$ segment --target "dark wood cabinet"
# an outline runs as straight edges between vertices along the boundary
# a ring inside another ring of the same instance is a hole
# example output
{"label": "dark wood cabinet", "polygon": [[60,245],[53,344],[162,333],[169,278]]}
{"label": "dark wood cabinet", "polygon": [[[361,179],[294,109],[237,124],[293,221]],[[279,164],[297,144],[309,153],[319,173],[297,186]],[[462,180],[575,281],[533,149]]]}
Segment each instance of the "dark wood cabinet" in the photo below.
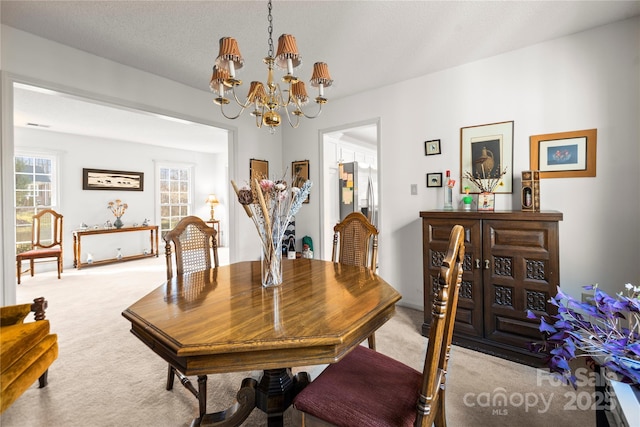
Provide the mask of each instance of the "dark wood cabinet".
{"label": "dark wood cabinet", "polygon": [[527,344],[541,338],[537,321],[527,319],[527,308],[539,314],[554,312],[554,307],[547,302],[555,294],[559,281],[559,247],[558,224],[562,219],[562,213],[554,211],[532,212],[510,211],[480,212],[434,210],[421,212],[423,227],[424,318],[422,334],[428,337],[431,307],[434,296],[437,292],[439,268],[446,252],[450,231],[454,225],[459,224],[465,228],[465,254],[462,280],[453,339],[455,344],[533,366],[542,366],[541,356],[528,351]]}

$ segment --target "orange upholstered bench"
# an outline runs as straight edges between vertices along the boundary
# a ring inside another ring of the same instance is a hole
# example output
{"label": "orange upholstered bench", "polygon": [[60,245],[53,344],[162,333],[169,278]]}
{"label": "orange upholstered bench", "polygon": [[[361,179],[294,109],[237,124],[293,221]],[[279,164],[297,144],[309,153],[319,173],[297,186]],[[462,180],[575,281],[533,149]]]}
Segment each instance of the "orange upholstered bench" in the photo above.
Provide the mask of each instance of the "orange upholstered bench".
{"label": "orange upholstered bench", "polygon": [[[28,304],[0,307],[0,413],[3,412],[38,379],[40,388],[46,387],[48,368],[57,357],[58,353],[57,334],[51,334],[49,321],[44,319],[47,302],[41,297],[34,300],[34,304]],[[35,322],[24,322],[25,318],[31,311],[35,312]]]}

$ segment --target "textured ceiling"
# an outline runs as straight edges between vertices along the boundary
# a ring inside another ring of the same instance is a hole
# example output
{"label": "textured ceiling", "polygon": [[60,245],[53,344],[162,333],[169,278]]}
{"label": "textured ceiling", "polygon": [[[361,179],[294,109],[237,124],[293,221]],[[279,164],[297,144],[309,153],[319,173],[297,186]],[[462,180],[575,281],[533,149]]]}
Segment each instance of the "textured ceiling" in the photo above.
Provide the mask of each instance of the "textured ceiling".
{"label": "textured ceiling", "polygon": [[[328,62],[335,85],[325,93],[330,100],[401,81],[634,16],[640,14],[640,1],[285,1],[275,1],[273,5],[273,35],[275,44],[280,33],[294,34],[304,63],[298,74],[304,81],[309,79],[313,62]],[[266,79],[266,71],[261,59],[267,55],[267,1],[12,1],[2,0],[0,13],[3,24],[203,90],[209,90],[208,84],[220,37],[233,35],[238,41],[246,65],[238,75],[246,82]]]}

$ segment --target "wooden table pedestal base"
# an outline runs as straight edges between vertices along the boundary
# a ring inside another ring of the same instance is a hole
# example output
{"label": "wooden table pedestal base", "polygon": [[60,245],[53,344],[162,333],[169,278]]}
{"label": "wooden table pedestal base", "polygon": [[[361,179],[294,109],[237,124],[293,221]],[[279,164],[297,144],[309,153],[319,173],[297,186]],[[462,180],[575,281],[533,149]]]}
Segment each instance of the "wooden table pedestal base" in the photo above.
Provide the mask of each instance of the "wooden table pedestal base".
{"label": "wooden table pedestal base", "polygon": [[198,391],[192,386],[188,378],[175,371],[184,386],[188,389],[198,398],[200,416],[192,421],[191,427],[223,427],[240,426],[256,406],[268,415],[268,427],[280,427],[284,425],[283,414],[291,404],[294,398],[311,380],[305,371],[293,376],[290,368],[276,369],[264,370],[259,384],[254,378],[245,378],[237,395],[235,404],[223,411],[206,414],[207,384],[207,375],[198,376]]}

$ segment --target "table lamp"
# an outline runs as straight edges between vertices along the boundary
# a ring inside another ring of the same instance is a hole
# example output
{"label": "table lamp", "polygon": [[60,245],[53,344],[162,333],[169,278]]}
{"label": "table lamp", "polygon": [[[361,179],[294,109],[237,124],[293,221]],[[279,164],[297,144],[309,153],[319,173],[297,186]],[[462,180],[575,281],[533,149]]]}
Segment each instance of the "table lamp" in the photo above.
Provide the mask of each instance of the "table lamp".
{"label": "table lamp", "polygon": [[209,194],[206,200],[205,200],[210,206],[210,221],[214,221],[215,220],[214,215],[214,211],[215,207],[219,204],[219,202],[215,194]]}

